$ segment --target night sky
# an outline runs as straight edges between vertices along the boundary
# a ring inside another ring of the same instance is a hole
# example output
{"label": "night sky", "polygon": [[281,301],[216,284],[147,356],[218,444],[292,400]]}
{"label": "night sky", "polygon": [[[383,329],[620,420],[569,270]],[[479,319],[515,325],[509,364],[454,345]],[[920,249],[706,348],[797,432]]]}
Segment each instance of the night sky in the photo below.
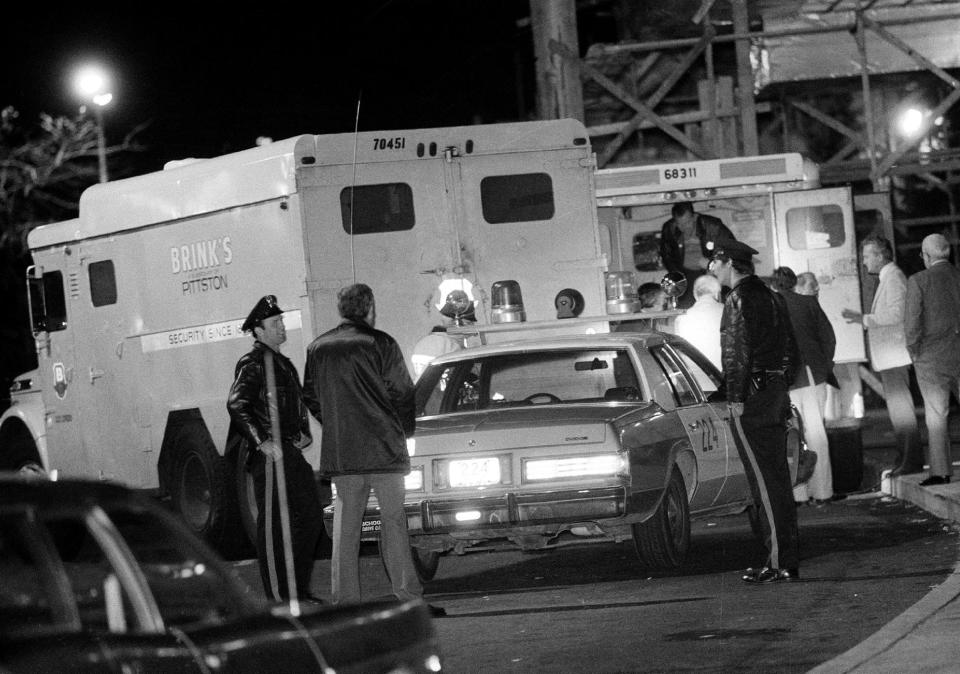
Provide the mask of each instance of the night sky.
{"label": "night sky", "polygon": [[325,2],[255,10],[225,10],[213,17],[202,3],[173,7],[168,3],[137,3],[134,11],[112,11],[74,5],[72,10],[4,17],[4,49],[10,58],[0,79],[0,105],[18,108],[22,120],[32,124],[38,112],[72,115],[79,106],[69,79],[76,65],[91,59],[113,71],[115,100],[104,112],[108,141],[114,143],[135,126],[150,122],[141,138],[151,149],[139,160],[154,171],[170,158],[212,156],[253,146],[258,135],[281,139],[299,134],[352,131],[360,96],[360,130],[408,128],[517,120],[531,116],[534,104],[532,43],[528,0],[356,0],[342,3]]}

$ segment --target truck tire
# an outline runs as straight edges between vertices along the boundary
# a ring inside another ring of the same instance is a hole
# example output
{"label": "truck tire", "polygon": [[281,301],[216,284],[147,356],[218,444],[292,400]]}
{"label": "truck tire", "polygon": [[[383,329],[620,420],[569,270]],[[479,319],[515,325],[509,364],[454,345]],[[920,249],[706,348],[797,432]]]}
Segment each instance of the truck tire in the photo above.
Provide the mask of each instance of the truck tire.
{"label": "truck tire", "polygon": [[[254,484],[252,475],[246,469],[250,451],[248,442],[238,437],[228,445],[227,455],[232,456],[231,449],[235,447],[236,453],[235,473],[236,477],[235,483],[239,509],[239,515],[245,535],[251,546],[255,549],[257,536],[257,521],[259,509],[256,501]],[[315,559],[331,558],[331,541],[322,525],[320,531],[314,553]],[[321,505],[329,504],[329,486],[325,487],[318,483],[318,491],[320,495]],[[326,502],[324,492],[327,493]]]}
{"label": "truck tire", "polygon": [[683,479],[678,470],[673,470],[666,491],[655,513],[647,521],[631,525],[635,549],[642,563],[651,568],[666,569],[679,567],[683,562],[689,549],[690,541],[690,524],[689,505]]}
{"label": "truck tire", "polygon": [[0,470],[7,470],[29,475],[47,476],[32,436],[27,428],[22,423],[18,422],[8,422],[0,435],[0,445],[3,449],[0,453]]}
{"label": "truck tire", "polygon": [[216,549],[227,559],[236,559],[248,549],[240,520],[236,493],[233,467],[229,461],[219,455],[206,433],[194,427],[184,427],[176,438],[170,493],[174,507],[192,531]]}

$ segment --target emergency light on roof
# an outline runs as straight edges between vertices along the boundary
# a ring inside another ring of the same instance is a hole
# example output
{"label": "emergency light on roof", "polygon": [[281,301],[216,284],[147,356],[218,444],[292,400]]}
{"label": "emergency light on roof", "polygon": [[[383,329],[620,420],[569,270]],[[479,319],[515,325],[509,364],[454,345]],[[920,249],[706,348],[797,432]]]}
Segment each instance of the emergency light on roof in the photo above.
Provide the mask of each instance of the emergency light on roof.
{"label": "emergency light on roof", "polygon": [[639,310],[639,300],[633,274],[633,272],[605,272],[606,304],[606,313],[611,314],[618,314],[633,313]]}
{"label": "emergency light on roof", "polygon": [[491,322],[496,323],[522,322],[526,320],[525,312],[520,287],[517,281],[513,280],[496,281],[492,286],[491,295],[492,299]]}
{"label": "emergency light on roof", "polygon": [[731,158],[644,166],[604,169],[596,171],[596,191],[598,198],[638,194],[673,192],[678,200],[692,199],[698,196],[697,191],[736,186],[790,182],[800,184],[818,180],[818,171],[812,162],[806,161],[798,152],[742,158]]}

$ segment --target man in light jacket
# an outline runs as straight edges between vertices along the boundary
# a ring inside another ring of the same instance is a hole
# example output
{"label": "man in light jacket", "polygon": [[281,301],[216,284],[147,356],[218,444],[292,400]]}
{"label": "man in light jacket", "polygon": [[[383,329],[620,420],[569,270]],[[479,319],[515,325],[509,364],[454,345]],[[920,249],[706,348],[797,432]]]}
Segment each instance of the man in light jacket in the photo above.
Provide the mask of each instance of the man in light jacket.
{"label": "man in light jacket", "polygon": [[861,245],[862,262],[869,274],[879,274],[879,282],[872,304],[870,313],[862,314],[846,308],[841,314],[849,322],[861,323],[867,335],[871,367],[881,377],[887,409],[896,437],[898,457],[891,474],[896,475],[923,472],[924,461],[914,404],[909,385],[910,355],[907,350],[903,324],[907,282],[905,275],[892,260],[892,249],[889,242],[883,237],[872,235],[864,239]]}

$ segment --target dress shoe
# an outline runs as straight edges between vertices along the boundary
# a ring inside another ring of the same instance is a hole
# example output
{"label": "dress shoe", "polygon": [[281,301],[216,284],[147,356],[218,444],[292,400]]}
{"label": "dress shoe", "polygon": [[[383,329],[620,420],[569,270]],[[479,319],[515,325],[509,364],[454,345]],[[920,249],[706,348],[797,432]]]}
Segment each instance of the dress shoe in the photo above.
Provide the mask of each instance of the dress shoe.
{"label": "dress shoe", "polygon": [[944,476],[932,475],[927,478],[919,482],[919,486],[931,486],[947,484],[950,482],[950,476]]}
{"label": "dress shoe", "polygon": [[427,605],[427,606],[431,616],[435,618],[445,616],[448,614],[444,608],[430,604]]}
{"label": "dress shoe", "polygon": [[799,574],[798,569],[777,569],[769,567],[764,567],[759,569],[747,569],[742,578],[743,582],[751,583],[764,584],[784,581],[788,582],[799,578]]}

